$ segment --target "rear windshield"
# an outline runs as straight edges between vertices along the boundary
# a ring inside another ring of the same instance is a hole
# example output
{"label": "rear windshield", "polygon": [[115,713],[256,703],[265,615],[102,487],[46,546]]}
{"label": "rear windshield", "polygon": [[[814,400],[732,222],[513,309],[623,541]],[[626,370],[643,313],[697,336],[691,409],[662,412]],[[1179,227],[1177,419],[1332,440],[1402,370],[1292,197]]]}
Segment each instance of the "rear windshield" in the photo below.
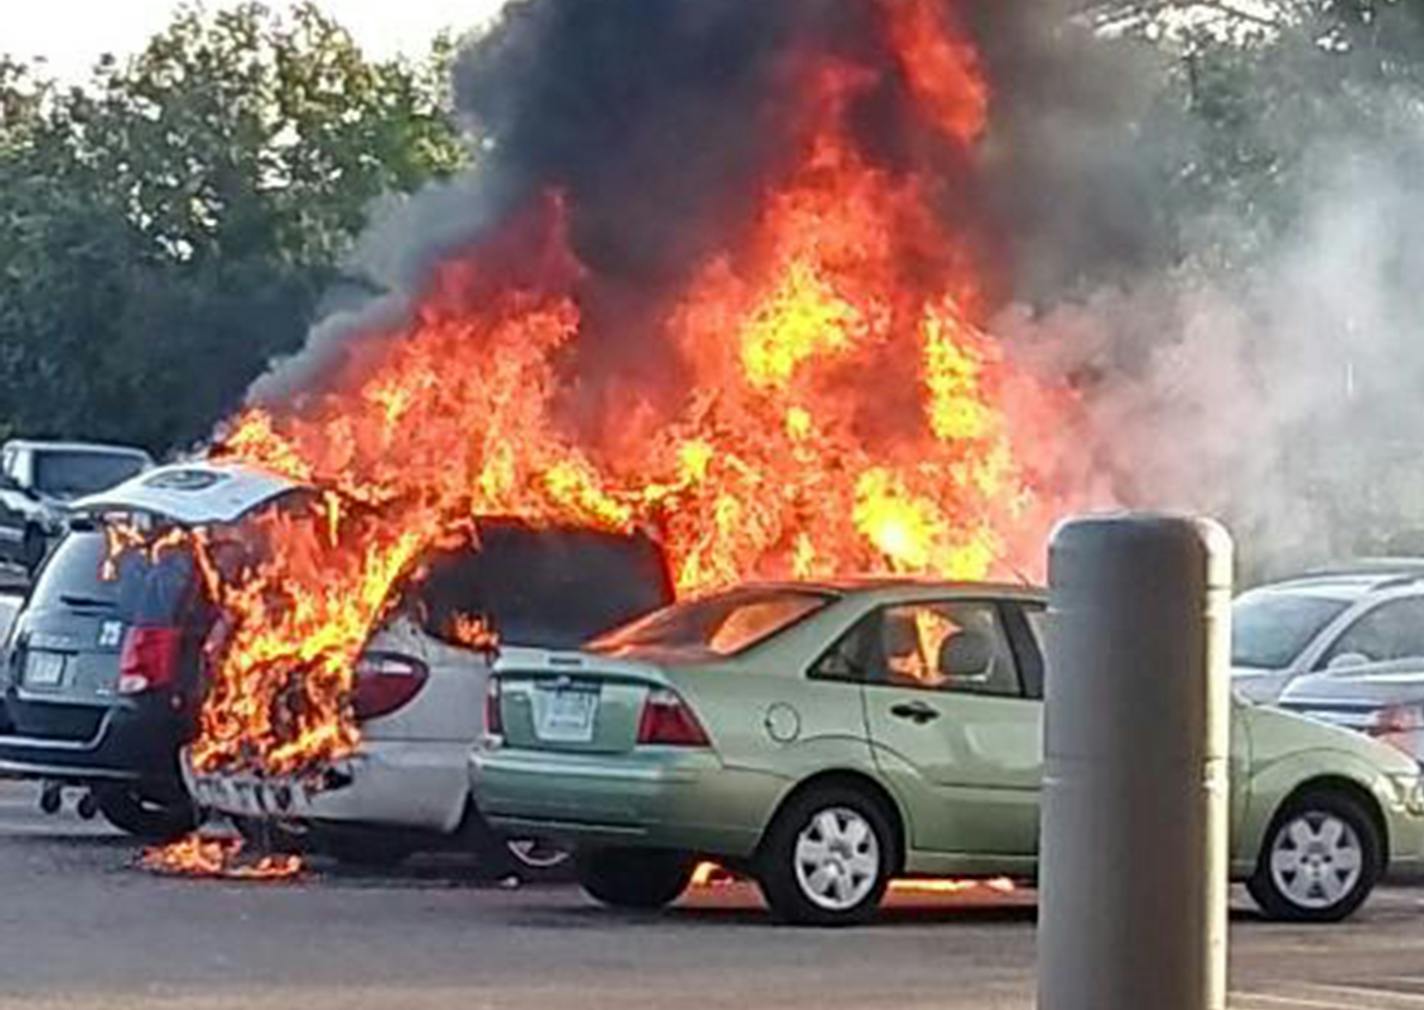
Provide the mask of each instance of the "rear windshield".
{"label": "rear windshield", "polygon": [[590,644],[597,651],[616,652],[630,648],[647,647],[702,651],[721,656],[733,655],[769,638],[828,605],[834,597],[807,590],[765,589],[739,589],[675,605],[618,630]]}
{"label": "rear windshield", "polygon": [[425,576],[407,589],[405,603],[415,602],[418,617],[427,633],[454,642],[453,626],[461,618],[483,618],[506,644],[570,649],[614,627],[667,604],[673,598],[663,553],[650,538],[577,530],[533,530],[513,524],[482,523],[480,549],[462,548],[434,555],[424,566]]}
{"label": "rear windshield", "polygon": [[1239,668],[1264,669],[1281,669],[1289,665],[1324,628],[1350,605],[1348,601],[1310,595],[1272,591],[1246,594],[1234,601],[1232,612],[1232,665]]}
{"label": "rear windshield", "polygon": [[56,497],[73,498],[108,489],[134,476],[143,470],[145,463],[141,457],[127,454],[77,451],[47,451],[36,454],[34,461],[34,485],[37,490]]}
{"label": "rear windshield", "polygon": [[106,538],[98,531],[76,530],[66,536],[43,569],[31,593],[31,605],[110,608],[126,623],[150,625],[172,625],[179,621],[193,585],[193,568],[190,557],[184,550],[166,550],[155,562],[139,552],[127,552],[120,557],[113,579],[102,578],[107,551]]}

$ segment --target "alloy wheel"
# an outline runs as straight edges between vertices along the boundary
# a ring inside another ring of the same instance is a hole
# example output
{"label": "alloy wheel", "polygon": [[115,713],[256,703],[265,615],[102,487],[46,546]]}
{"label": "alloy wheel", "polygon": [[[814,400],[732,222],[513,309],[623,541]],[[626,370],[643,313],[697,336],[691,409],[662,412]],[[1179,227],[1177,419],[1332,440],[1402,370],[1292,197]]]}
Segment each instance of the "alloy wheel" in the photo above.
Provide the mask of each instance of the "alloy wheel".
{"label": "alloy wheel", "polygon": [[1340,817],[1321,811],[1305,811],[1281,826],[1276,836],[1270,855],[1270,873],[1277,889],[1301,908],[1316,910],[1332,907],[1347,897],[1360,882],[1364,866],[1364,849],[1354,827]]}
{"label": "alloy wheel", "polygon": [[853,908],[865,900],[875,887],[881,872],[881,852],[876,833],[868,821],[859,813],[846,807],[833,807],[816,813],[797,836],[794,852],[795,872],[798,885],[810,901],[827,911],[840,912]]}

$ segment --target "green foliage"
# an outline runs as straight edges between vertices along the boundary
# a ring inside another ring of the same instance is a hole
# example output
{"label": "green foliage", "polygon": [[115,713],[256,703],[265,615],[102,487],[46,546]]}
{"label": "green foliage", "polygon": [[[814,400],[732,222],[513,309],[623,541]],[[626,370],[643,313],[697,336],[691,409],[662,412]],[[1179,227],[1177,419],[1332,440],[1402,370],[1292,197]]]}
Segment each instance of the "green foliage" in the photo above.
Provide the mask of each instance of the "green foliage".
{"label": "green foliage", "polygon": [[131,62],[102,61],[88,87],[62,90],[12,61],[0,59],[0,423],[26,433],[123,439],[161,450],[202,437],[273,357],[299,348],[317,305],[377,195],[411,191],[460,167],[465,152],[444,110],[443,82],[449,47],[437,48],[426,65],[370,61],[339,26],[308,4],[284,19],[251,4],[212,15],[186,9]]}

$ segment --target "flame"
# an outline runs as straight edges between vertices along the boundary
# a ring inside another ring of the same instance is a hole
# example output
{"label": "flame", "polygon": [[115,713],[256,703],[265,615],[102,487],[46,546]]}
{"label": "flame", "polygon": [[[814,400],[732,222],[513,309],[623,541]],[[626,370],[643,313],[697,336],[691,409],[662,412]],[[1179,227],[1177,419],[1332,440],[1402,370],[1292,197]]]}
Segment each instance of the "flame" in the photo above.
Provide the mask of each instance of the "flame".
{"label": "flame", "polygon": [[[656,404],[630,381],[607,381],[597,423],[588,424],[588,392],[567,367],[587,328],[579,296],[588,274],[569,247],[565,197],[547,193],[479,242],[435,267],[407,322],[353,341],[317,385],[282,406],[249,408],[226,426],[214,455],[268,469],[318,491],[302,504],[272,509],[250,521],[247,537],[264,548],[224,560],[206,535],[193,537],[206,583],[228,626],[191,759],[201,773],[232,768],[301,776],[353,751],[360,738],[350,705],[354,661],[388,610],[392,587],[415,571],[428,549],[473,540],[478,516],[514,516],[528,523],[654,530],[667,548],[678,592],[691,593],[749,578],[888,573],[967,578],[1039,569],[1042,539],[1059,503],[1029,461],[1040,449],[1025,435],[1048,430],[1065,396],[1015,371],[979,322],[987,309],[973,247],[940,213],[936,179],[909,166],[883,163],[851,124],[854,104],[882,84],[885,71],[825,56],[798,62],[800,115],[786,138],[787,157],[764,184],[755,218],[736,241],[698,264],[653,329],[681,360]],[[894,51],[906,113],[929,143],[968,158],[986,129],[990,94],[974,49],[940,4],[927,0],[877,0],[885,45]],[[490,628],[472,622],[455,636],[478,648],[487,643]]]}
{"label": "flame", "polygon": [[302,859],[294,855],[262,855],[254,860],[242,858],[244,846],[240,838],[204,838],[196,833],[168,845],[146,849],[140,858],[141,867],[162,874],[248,880],[270,880],[287,879],[298,875],[303,869]]}
{"label": "flame", "polygon": [[451,621],[450,634],[454,641],[466,647],[479,652],[493,653],[499,650],[499,635],[486,618],[456,613]]}

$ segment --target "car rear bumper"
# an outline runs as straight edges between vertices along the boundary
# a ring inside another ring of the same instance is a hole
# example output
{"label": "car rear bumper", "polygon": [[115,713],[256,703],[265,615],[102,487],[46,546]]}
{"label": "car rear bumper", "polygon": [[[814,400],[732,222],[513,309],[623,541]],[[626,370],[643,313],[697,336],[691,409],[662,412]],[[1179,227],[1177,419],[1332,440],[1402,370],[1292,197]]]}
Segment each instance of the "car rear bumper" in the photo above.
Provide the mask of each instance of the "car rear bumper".
{"label": "car rear bumper", "polygon": [[785,783],[773,776],[726,768],[711,750],[674,748],[651,748],[634,754],[613,756],[567,754],[511,749],[478,749],[470,755],[470,776],[477,805],[491,825],[508,834],[534,834],[588,844],[626,844],[674,848],[738,857],[749,855],[758,844],[765,821]]}
{"label": "car rear bumper", "polygon": [[400,828],[446,834],[454,833],[460,826],[468,804],[467,742],[367,740],[362,743],[357,753],[337,764],[323,786],[297,780],[225,774],[202,775],[184,766],[185,781],[198,804],[231,815],[260,819]]}
{"label": "car rear bumper", "polygon": [[179,788],[181,781],[177,754],[186,734],[186,721],[175,715],[163,699],[145,699],[132,705],[111,707],[103,714],[91,739],[74,741],[45,736],[15,734],[0,736],[0,773],[29,778],[47,778],[78,782],[143,782],[167,789]]}

